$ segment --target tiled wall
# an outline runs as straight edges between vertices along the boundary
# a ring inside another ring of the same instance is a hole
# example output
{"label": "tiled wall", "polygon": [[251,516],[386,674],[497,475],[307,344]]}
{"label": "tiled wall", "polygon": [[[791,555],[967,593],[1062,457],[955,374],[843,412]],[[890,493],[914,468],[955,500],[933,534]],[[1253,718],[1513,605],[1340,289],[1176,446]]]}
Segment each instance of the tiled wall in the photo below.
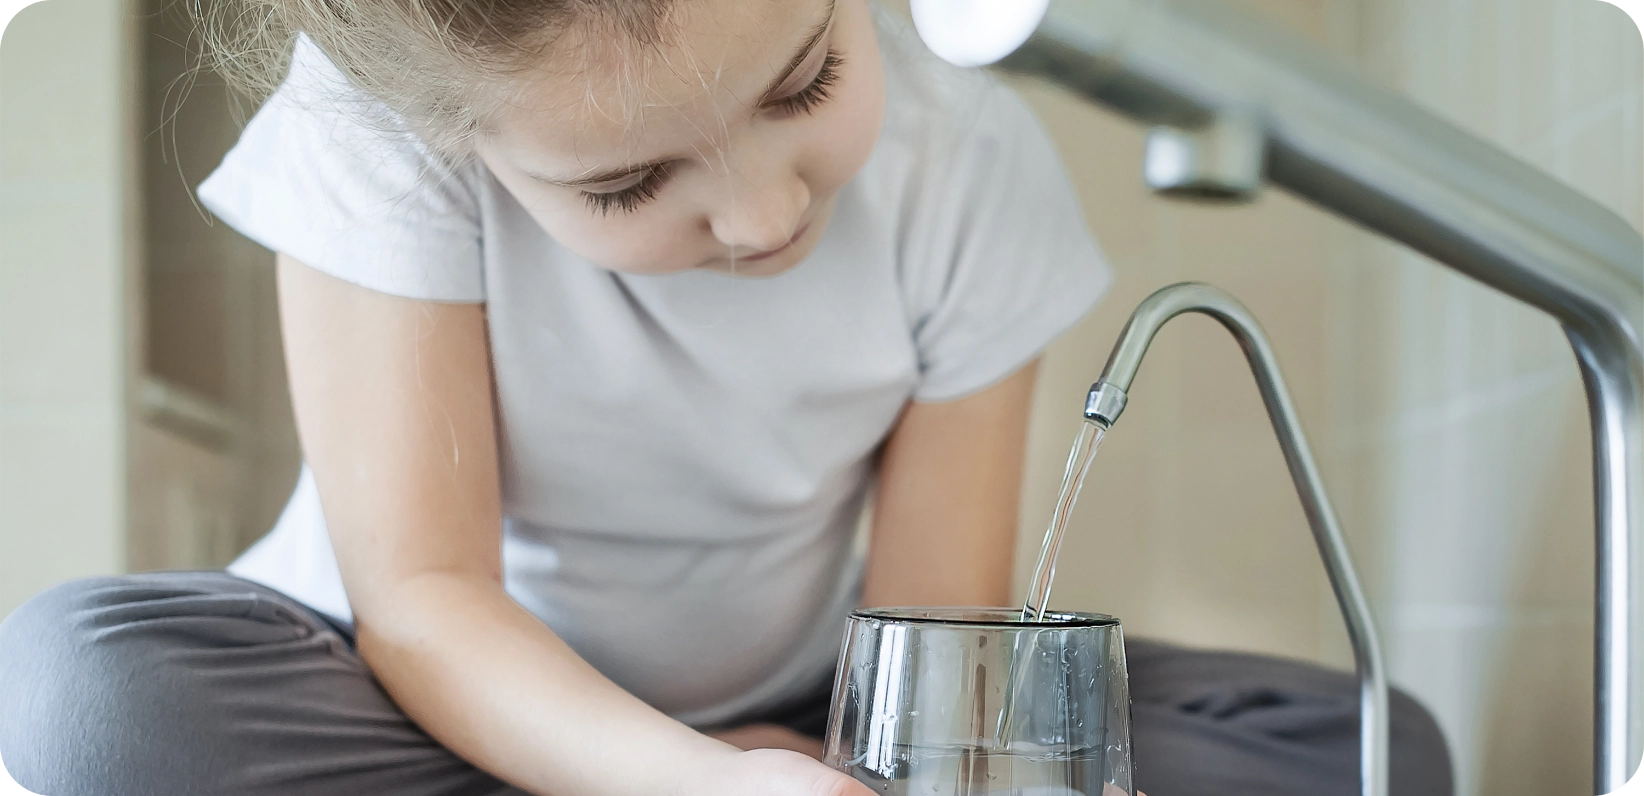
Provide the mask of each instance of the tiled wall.
{"label": "tiled wall", "polygon": [[125,561],[125,365],[128,360],[128,219],[123,209],[128,188],[128,28],[122,0],[54,0],[25,8],[10,24],[0,45],[0,616],[39,589],[73,576],[120,571]]}
{"label": "tiled wall", "polygon": [[[1592,538],[1589,448],[1580,376],[1561,332],[1551,320],[1396,247],[1365,241],[1355,265],[1337,270],[1340,296],[1359,296],[1351,323],[1331,328],[1338,357],[1356,376],[1336,383],[1333,433],[1354,487],[1355,541],[1376,560],[1374,590],[1395,674],[1433,707],[1453,739],[1462,793],[1573,793],[1590,783]],[[1639,33],[1622,11],[1598,0],[1358,0],[1360,59],[1368,74],[1595,198],[1637,228],[1644,220],[1640,181],[1644,74]]]}
{"label": "tiled wall", "polygon": [[[1061,145],[1086,203],[1087,217],[1119,270],[1119,288],[1084,325],[1057,343],[1047,357],[1032,434],[1018,569],[1030,567],[1085,395],[1130,308],[1145,294],[1174,280],[1203,279],[1227,287],[1251,306],[1272,337],[1377,610],[1395,681],[1431,706],[1451,739],[1461,793],[1582,793],[1590,781],[1591,527],[1589,455],[1579,376],[1557,325],[1422,258],[1275,194],[1240,209],[1179,205],[1147,196],[1140,183],[1141,131],[1042,87],[1023,86]],[[1125,416],[1103,445],[1065,549],[1055,604],[1118,613],[1132,633],[1302,657],[1346,667],[1352,658],[1269,427],[1234,344],[1212,323],[1186,318],[1167,329],[1144,365]],[[1276,0],[1244,3],[1444,116],[1593,195],[1635,225],[1641,223],[1640,41],[1624,13],[1596,0]]]}

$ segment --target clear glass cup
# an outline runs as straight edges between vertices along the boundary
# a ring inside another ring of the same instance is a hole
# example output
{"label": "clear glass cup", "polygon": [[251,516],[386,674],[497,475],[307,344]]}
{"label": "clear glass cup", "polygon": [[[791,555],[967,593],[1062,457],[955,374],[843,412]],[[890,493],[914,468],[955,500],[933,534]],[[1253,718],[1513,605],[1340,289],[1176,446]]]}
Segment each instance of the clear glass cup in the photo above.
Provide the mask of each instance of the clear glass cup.
{"label": "clear glass cup", "polygon": [[1130,705],[1121,626],[1112,616],[1048,612],[1043,622],[1023,621],[1019,608],[889,608],[857,611],[851,615],[833,695],[823,761],[882,793],[896,796],[1118,796],[1132,794]]}

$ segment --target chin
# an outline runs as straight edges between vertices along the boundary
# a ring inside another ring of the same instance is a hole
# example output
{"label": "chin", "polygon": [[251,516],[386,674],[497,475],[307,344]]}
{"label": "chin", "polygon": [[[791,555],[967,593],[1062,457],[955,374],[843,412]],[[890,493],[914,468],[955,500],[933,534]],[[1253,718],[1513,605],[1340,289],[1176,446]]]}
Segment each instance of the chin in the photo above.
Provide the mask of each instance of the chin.
{"label": "chin", "polygon": [[783,256],[773,257],[767,260],[753,261],[738,261],[734,264],[727,260],[717,261],[702,268],[707,270],[726,275],[747,278],[762,278],[776,276],[789,270],[802,260],[804,256],[788,257],[786,251]]}
{"label": "chin", "polygon": [[728,275],[750,278],[760,278],[776,276],[789,270],[805,260],[813,252],[826,229],[828,219],[826,215],[809,223],[808,228],[801,237],[793,242],[785,249],[767,258],[755,260],[738,260],[734,262],[726,259],[714,260],[699,267],[703,269]]}
{"label": "chin", "polygon": [[702,268],[718,273],[745,278],[762,278],[776,276],[789,270],[796,266],[812,253],[818,236],[806,235],[809,240],[797,241],[787,249],[765,259],[732,261],[723,259],[706,264]]}

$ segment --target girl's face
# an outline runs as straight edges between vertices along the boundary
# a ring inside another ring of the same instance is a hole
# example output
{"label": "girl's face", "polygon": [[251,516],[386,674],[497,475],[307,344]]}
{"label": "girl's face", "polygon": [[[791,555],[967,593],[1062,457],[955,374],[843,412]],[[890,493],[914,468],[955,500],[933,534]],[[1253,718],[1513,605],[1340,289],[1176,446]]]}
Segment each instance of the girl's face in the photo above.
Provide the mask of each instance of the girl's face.
{"label": "girl's face", "polygon": [[600,266],[623,273],[656,274],[705,269],[746,276],[769,276],[785,271],[810,253],[827,225],[837,192],[865,163],[877,138],[885,109],[882,67],[866,0],[676,0],[662,42],[653,46],[633,44],[618,34],[567,33],[556,42],[548,62],[524,78],[515,99],[478,143],[479,155],[498,179],[557,242]]}

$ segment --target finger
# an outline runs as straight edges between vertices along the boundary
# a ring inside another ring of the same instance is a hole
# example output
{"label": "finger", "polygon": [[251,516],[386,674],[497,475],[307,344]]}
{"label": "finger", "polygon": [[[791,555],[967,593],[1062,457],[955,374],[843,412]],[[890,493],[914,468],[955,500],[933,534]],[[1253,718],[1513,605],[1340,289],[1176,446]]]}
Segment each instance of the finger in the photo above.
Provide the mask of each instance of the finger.
{"label": "finger", "polygon": [[840,775],[839,777],[824,785],[822,792],[817,796],[880,796],[864,784],[848,776]]}

